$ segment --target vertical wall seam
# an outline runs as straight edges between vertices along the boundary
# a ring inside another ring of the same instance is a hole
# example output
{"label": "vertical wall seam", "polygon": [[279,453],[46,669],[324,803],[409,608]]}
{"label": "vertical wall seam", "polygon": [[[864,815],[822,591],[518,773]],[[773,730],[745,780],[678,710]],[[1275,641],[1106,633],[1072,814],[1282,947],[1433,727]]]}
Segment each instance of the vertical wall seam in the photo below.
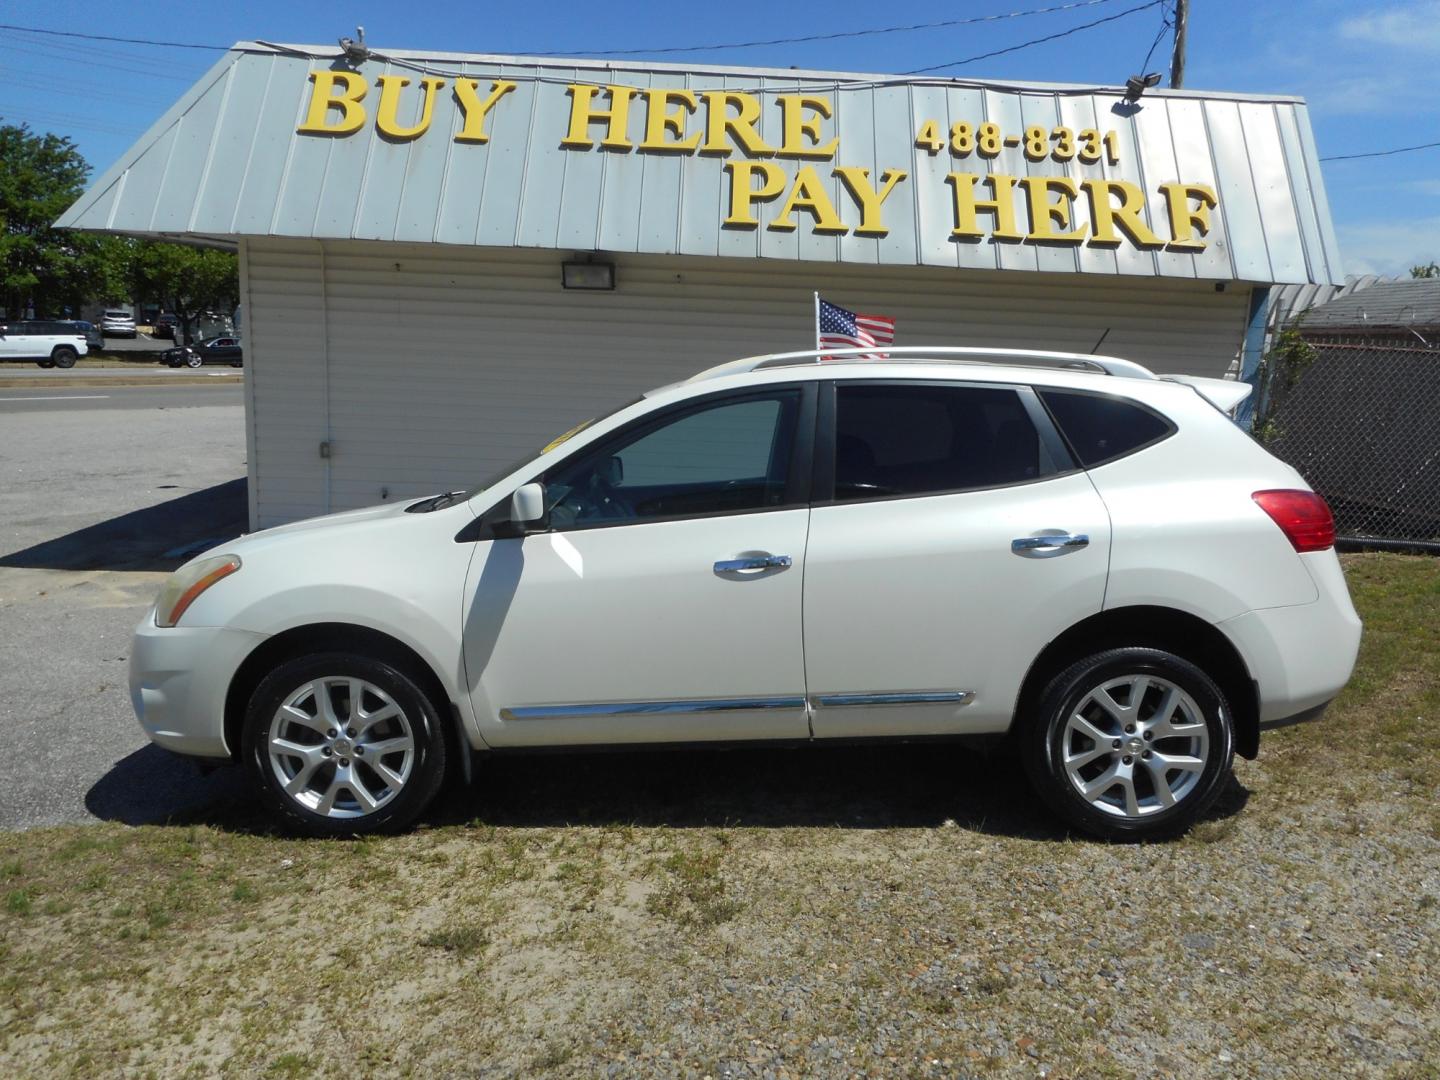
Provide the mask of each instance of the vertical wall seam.
{"label": "vertical wall seam", "polygon": [[319,264],[321,291],[322,327],[322,371],[323,435],[329,452],[323,460],[324,512],[331,513],[333,494],[333,457],[335,450],[332,439],[331,420],[331,382],[330,378],[331,356],[331,330],[326,243],[322,240],[317,242],[319,249]]}

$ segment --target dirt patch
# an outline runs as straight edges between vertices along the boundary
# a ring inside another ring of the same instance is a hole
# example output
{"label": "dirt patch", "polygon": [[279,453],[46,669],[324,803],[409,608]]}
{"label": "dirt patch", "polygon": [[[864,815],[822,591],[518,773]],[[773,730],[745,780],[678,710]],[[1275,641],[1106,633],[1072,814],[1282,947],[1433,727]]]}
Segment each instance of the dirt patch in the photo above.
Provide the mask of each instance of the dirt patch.
{"label": "dirt patch", "polygon": [[[669,775],[646,787],[623,767],[552,756],[539,764],[487,762],[476,791],[453,797],[432,825],[405,836],[351,843],[305,842],[270,836],[242,808],[198,826],[56,828],[0,836],[0,1067],[6,1076],[174,1075],[815,1076],[1435,1076],[1440,1064],[1440,814],[1435,810],[1440,762],[1440,564],[1392,555],[1345,560],[1368,631],[1356,682],[1324,721],[1272,734],[1211,817],[1179,843],[1117,847],[1064,836],[1025,796],[1015,765],[999,758],[978,768],[930,749],[867,755],[866,771],[832,757],[827,786],[792,757],[667,758]],[[946,779],[974,795],[935,793]]]}

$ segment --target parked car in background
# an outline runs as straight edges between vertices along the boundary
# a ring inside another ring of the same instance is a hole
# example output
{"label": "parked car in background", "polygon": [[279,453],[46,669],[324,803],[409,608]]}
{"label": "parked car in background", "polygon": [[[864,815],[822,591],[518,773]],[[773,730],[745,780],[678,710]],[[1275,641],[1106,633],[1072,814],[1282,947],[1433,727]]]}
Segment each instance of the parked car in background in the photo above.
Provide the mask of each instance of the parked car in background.
{"label": "parked car in background", "polygon": [[1349,679],[1362,632],[1334,548],[1334,524],[1325,502],[1230,419],[1250,388],[1234,381],[1158,375],[1125,360],[1060,353],[906,347],[877,362],[840,350],[748,358],[651,392],[472,489],[351,511],[254,533],[196,557],[172,575],[134,634],[130,699],[150,739],[177,752],[242,764],[258,797],[292,829],[324,837],[396,829],[411,823],[437,793],[453,755],[525,748],[1009,736],[1037,795],[1072,827],[1112,840],[1172,837],[1207,812],[1230,781],[1233,754],[1255,758],[1263,730],[1318,716]]}
{"label": "parked car in background", "polygon": [[167,350],[163,355],[162,360],[171,367],[186,366],[197,369],[204,364],[228,364],[233,367],[243,367],[243,355],[240,339],[229,336],[220,336],[208,339],[195,345],[178,347]]}
{"label": "parked car in background", "polygon": [[33,361],[42,368],[72,368],[79,357],[88,351],[87,334],[74,323],[43,320],[28,320],[0,325],[0,361],[26,360]]}
{"label": "parked car in background", "polygon": [[75,327],[85,334],[87,345],[87,351],[94,352],[104,348],[104,337],[99,328],[92,323],[81,320],[70,320],[64,324]]}
{"label": "parked car in background", "polygon": [[171,340],[175,339],[179,322],[178,317],[170,313],[161,313],[154,321],[152,334],[156,338]]}
{"label": "parked car in background", "polygon": [[133,315],[127,312],[118,310],[107,310],[102,314],[101,325],[102,335],[135,338],[137,334],[136,323]]}

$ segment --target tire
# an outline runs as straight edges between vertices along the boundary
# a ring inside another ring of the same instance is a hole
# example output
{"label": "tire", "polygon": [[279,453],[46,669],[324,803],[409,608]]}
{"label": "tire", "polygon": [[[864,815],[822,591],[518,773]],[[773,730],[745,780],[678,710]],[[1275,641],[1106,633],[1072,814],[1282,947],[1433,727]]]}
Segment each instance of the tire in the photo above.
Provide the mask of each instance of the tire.
{"label": "tire", "polygon": [[[1071,827],[1106,840],[1131,841],[1169,838],[1183,833],[1212,806],[1230,777],[1234,750],[1233,724],[1229,707],[1218,685],[1195,664],[1170,653],[1142,646],[1112,649],[1078,661],[1050,681],[1033,716],[1022,719],[1020,750],[1026,773],[1040,798]],[[1156,759],[1183,763],[1178,768],[1155,768]],[[1130,712],[1137,689],[1140,695],[1138,715]]]}
{"label": "tire", "polygon": [[52,352],[51,356],[54,366],[64,369],[73,368],[78,357],[77,350],[67,346],[57,346]]}
{"label": "tire", "polygon": [[190,355],[185,361],[185,365],[192,369],[197,369],[201,367],[203,363],[203,358],[198,355]]}
{"label": "tire", "polygon": [[36,360],[37,366],[43,369],[53,369],[55,366],[55,361],[50,358]]}
{"label": "tire", "polygon": [[[437,796],[446,773],[446,740],[439,709],[408,673],[391,663],[353,654],[327,653],[302,656],[284,663],[263,680],[252,695],[244,721],[241,744],[243,764],[260,799],[290,831],[314,837],[337,837],[401,831],[413,822]],[[397,715],[353,726],[350,686],[362,684],[362,719],[394,709]],[[321,718],[317,687],[328,696],[334,725]],[[271,752],[274,737],[295,748],[296,753]],[[392,748],[379,753],[373,748],[383,743]],[[296,793],[286,792],[287,781]]]}

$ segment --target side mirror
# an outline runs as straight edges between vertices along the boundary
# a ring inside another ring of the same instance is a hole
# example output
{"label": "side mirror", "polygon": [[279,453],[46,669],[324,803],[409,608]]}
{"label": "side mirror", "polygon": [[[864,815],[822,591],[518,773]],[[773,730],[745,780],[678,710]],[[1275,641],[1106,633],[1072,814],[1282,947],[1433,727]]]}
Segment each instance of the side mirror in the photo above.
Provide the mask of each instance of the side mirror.
{"label": "side mirror", "polygon": [[544,504],[545,489],[542,483],[530,483],[522,486],[515,491],[511,499],[509,521],[516,526],[542,523],[546,515]]}
{"label": "side mirror", "polygon": [[548,516],[544,510],[544,484],[523,484],[510,498],[510,515],[503,521],[495,522],[495,536],[513,537],[526,535],[529,526],[544,528],[544,522]]}

